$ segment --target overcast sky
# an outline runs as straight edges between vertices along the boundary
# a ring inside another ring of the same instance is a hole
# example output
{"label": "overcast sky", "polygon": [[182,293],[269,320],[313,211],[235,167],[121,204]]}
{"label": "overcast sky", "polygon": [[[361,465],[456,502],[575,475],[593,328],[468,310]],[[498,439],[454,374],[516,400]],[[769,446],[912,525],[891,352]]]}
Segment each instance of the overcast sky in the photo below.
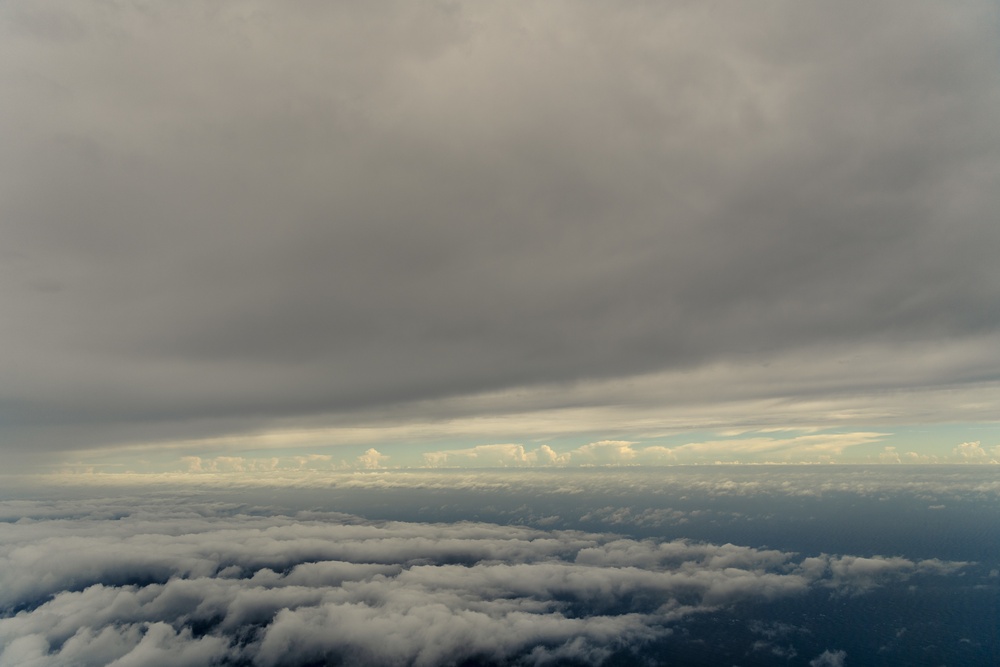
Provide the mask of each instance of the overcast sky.
{"label": "overcast sky", "polygon": [[[553,440],[568,450],[603,440],[646,442],[691,431],[707,438],[785,427],[858,437],[950,422],[987,429],[982,451],[1000,445],[996,423],[1000,389],[1000,19],[995,2],[848,1],[823,3],[361,2],[124,2],[7,0],[0,7],[0,432],[5,464],[32,470],[116,451],[223,455],[243,448],[314,452],[340,460],[335,446],[454,448]],[[974,436],[950,432],[936,444],[944,454]]]}

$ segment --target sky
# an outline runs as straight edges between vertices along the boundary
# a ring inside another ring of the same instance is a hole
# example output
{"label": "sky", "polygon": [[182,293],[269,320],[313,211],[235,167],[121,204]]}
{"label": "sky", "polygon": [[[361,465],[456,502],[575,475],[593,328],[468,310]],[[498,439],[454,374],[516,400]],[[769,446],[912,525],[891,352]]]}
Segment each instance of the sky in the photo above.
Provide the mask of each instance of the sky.
{"label": "sky", "polygon": [[10,0],[0,4],[0,451],[5,472],[229,472],[429,466],[642,465],[727,462],[987,462],[1000,460],[1000,223],[1000,16],[995,2],[853,1],[826,3],[358,2],[126,2]]}

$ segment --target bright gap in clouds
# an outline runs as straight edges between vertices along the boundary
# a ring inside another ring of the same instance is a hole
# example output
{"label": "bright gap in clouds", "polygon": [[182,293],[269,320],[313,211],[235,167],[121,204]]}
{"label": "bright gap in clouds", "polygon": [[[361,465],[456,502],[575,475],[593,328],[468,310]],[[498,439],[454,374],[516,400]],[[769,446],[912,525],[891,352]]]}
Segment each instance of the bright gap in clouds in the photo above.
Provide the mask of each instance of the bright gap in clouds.
{"label": "bright gap in clouds", "polygon": [[[247,475],[278,473],[290,476],[350,471],[381,470],[600,467],[655,467],[716,464],[781,465],[810,464],[1000,464],[1000,428],[980,423],[887,428],[859,431],[811,428],[728,429],[647,434],[634,439],[589,440],[583,435],[561,435],[522,441],[484,442],[487,429],[500,430],[500,422],[478,423],[410,424],[400,426],[327,428],[161,444],[152,449],[148,443],[76,453],[80,458],[55,465],[50,473],[71,479],[83,476],[146,475],[199,476],[210,474]],[[619,437],[635,436],[627,431]]]}
{"label": "bright gap in clouds", "polygon": [[[908,370],[915,387],[900,388],[885,384],[881,349],[875,348],[855,359],[798,357],[768,364],[722,364],[684,372],[661,372],[616,379],[541,386],[450,397],[342,413],[263,420],[253,433],[228,423],[231,433],[177,439],[171,426],[139,424],[107,433],[111,442],[90,448],[79,444],[63,453],[52,452],[47,466],[36,466],[36,471],[232,472],[433,467],[510,467],[556,465],[663,465],[716,463],[992,463],[1000,458],[1000,433],[994,406],[1000,403],[1000,384],[982,381],[959,386],[930,386],[944,359],[952,359],[958,351],[914,349],[915,361]],[[210,432],[217,426],[193,424],[191,433]]]}

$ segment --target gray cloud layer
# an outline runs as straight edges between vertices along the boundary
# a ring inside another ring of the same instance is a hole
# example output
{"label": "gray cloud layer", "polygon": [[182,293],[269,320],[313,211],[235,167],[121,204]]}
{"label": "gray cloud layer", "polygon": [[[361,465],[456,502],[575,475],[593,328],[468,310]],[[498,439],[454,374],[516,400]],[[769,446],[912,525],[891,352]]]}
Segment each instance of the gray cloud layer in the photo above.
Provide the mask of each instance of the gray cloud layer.
{"label": "gray cloud layer", "polygon": [[[0,157],[0,376],[0,410],[15,447],[68,447],[115,438],[114,424],[176,423],[165,434],[249,428],[263,420],[547,383],[604,378],[796,351],[819,356],[861,345],[955,346],[996,333],[1000,295],[998,195],[1000,73],[993,3],[851,2],[821,7],[779,2],[750,7],[500,3],[215,3],[45,5],[15,0],[0,7],[2,150]],[[998,379],[997,359],[987,356],[939,371],[936,383]],[[904,381],[907,363],[889,352],[886,384]],[[32,432],[39,424],[64,426],[67,431]]]}
{"label": "gray cloud layer", "polygon": [[148,501],[136,498],[0,503],[0,513],[20,520],[0,524],[0,665],[197,665],[212,664],[295,665],[330,659],[334,664],[445,665],[471,659],[543,666],[561,658],[597,665],[614,652],[671,634],[671,625],[693,614],[722,610],[739,602],[799,597],[817,589],[854,595],[917,575],[948,575],[964,568],[964,563],[900,558],[821,555],[807,558],[781,551],[691,542],[623,539],[616,535],[462,522],[454,524],[371,522],[337,513],[314,511],[291,515],[178,496]]}

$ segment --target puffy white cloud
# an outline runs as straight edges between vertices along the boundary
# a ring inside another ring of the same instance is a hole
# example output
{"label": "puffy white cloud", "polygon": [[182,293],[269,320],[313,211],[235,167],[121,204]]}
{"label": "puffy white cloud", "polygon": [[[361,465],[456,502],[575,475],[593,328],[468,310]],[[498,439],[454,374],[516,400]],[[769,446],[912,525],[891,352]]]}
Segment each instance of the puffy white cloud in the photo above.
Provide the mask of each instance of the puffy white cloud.
{"label": "puffy white cloud", "polygon": [[670,449],[662,446],[635,447],[636,442],[615,440],[604,440],[586,444],[570,451],[558,452],[549,445],[542,445],[532,451],[519,444],[492,444],[463,449],[443,450],[425,453],[423,462],[430,467],[513,467],[567,465],[616,465],[668,463],[675,459]]}
{"label": "puffy white cloud", "polygon": [[178,460],[185,466],[186,472],[198,474],[213,473],[271,473],[281,470],[302,470],[327,469],[331,467],[332,456],[320,454],[309,454],[279,457],[219,456],[213,457],[183,456]]}
{"label": "puffy white cloud", "polygon": [[523,445],[514,443],[503,443],[501,444],[486,444],[464,449],[444,450],[428,452],[423,455],[424,463],[430,467],[522,467],[536,465],[551,465],[568,463],[570,457],[569,453],[560,454],[547,445],[542,445],[534,450],[527,450]]}
{"label": "puffy white cloud", "polygon": [[378,469],[384,467],[383,465],[384,461],[388,460],[390,457],[379,452],[374,448],[369,448],[365,453],[357,457],[357,461],[362,468],[367,469]]}
{"label": "puffy white cloud", "polygon": [[990,458],[989,455],[981,445],[981,441],[974,441],[972,442],[964,442],[955,447],[952,453],[955,459],[963,462],[976,463],[983,463],[996,462]]}
{"label": "puffy white cloud", "polygon": [[652,526],[675,525],[686,523],[688,520],[686,512],[669,508],[648,508],[640,510],[635,510],[629,507],[620,507],[608,506],[593,510],[581,516],[581,521],[599,521],[611,525],[617,525],[626,524],[638,526]]}
{"label": "puffy white cloud", "polygon": [[[663,465],[679,463],[726,461],[752,462],[771,461],[827,461],[842,455],[847,448],[879,442],[887,434],[872,432],[853,432],[809,433],[788,437],[780,437],[764,432],[752,435],[735,431],[731,437],[691,442],[671,447],[625,440],[602,440],[559,453],[547,444],[533,450],[515,443],[481,445],[470,448],[432,451],[423,455],[424,464],[429,467],[522,467],[544,465],[612,466],[629,465]],[[887,457],[896,462],[892,454],[883,454],[883,459]]]}
{"label": "puffy white cloud", "polygon": [[193,637],[190,627],[176,632],[167,622],[110,624],[99,629],[83,626],[54,650],[42,634],[31,634],[13,640],[4,649],[0,659],[0,666],[7,667],[78,665],[82,666],[139,667],[146,665],[162,665],[166,667],[196,667],[217,662],[230,654],[228,638],[217,636]]}
{"label": "puffy white cloud", "polygon": [[846,651],[842,650],[826,650],[821,654],[809,662],[810,667],[844,667],[846,656]]}
{"label": "puffy white cloud", "polygon": [[906,463],[912,463],[916,464],[923,463],[923,464],[938,463],[940,459],[935,455],[921,454],[913,451],[909,451],[904,454]]}
{"label": "puffy white cloud", "polygon": [[817,557],[805,558],[800,565],[798,570],[813,579],[822,579],[825,585],[842,594],[860,594],[890,582],[905,580],[915,574],[948,574],[965,567],[968,563],[930,559],[915,561],[901,557],[885,557],[881,556],[863,557],[847,555],[843,556],[824,555]]}
{"label": "puffy white cloud", "polygon": [[899,454],[894,446],[886,446],[879,455],[879,463],[897,464],[902,462]]}
{"label": "puffy white cloud", "polygon": [[[423,667],[450,663],[457,658],[484,656],[491,659],[503,659],[524,651],[526,647],[540,648],[553,647],[565,655],[571,647],[577,658],[585,658],[588,644],[618,645],[639,639],[655,637],[657,633],[645,616],[634,614],[569,618],[558,613],[540,614],[535,611],[505,610],[501,612],[456,608],[436,602],[413,607],[417,600],[406,599],[375,606],[351,604],[329,604],[279,612],[267,629],[257,653],[257,664],[269,665],[304,661],[332,654],[347,655],[361,664],[411,665]],[[534,662],[540,662],[537,652]]]}
{"label": "puffy white cloud", "polygon": [[571,454],[573,462],[603,464],[628,464],[636,462],[639,452],[633,448],[634,442],[615,440],[606,440],[590,443],[572,451]]}
{"label": "puffy white cloud", "polygon": [[689,615],[728,607],[741,601],[799,596],[820,587],[853,594],[918,573],[947,575],[964,564],[933,560],[917,562],[897,557],[823,556],[808,558],[780,550],[678,540],[636,540],[609,534],[463,522],[454,524],[368,521],[334,512],[241,511],[240,506],[163,494],[147,500],[128,498],[0,503],[1,516],[20,519],[0,524],[0,665],[194,665],[248,662],[261,667],[325,660],[392,665],[435,665],[464,660],[515,660],[535,666],[566,658],[593,665],[617,651],[671,634],[671,624]]}
{"label": "puffy white cloud", "polygon": [[541,465],[551,465],[564,464],[568,462],[570,457],[568,453],[559,454],[548,445],[541,445],[535,452],[537,462]]}

